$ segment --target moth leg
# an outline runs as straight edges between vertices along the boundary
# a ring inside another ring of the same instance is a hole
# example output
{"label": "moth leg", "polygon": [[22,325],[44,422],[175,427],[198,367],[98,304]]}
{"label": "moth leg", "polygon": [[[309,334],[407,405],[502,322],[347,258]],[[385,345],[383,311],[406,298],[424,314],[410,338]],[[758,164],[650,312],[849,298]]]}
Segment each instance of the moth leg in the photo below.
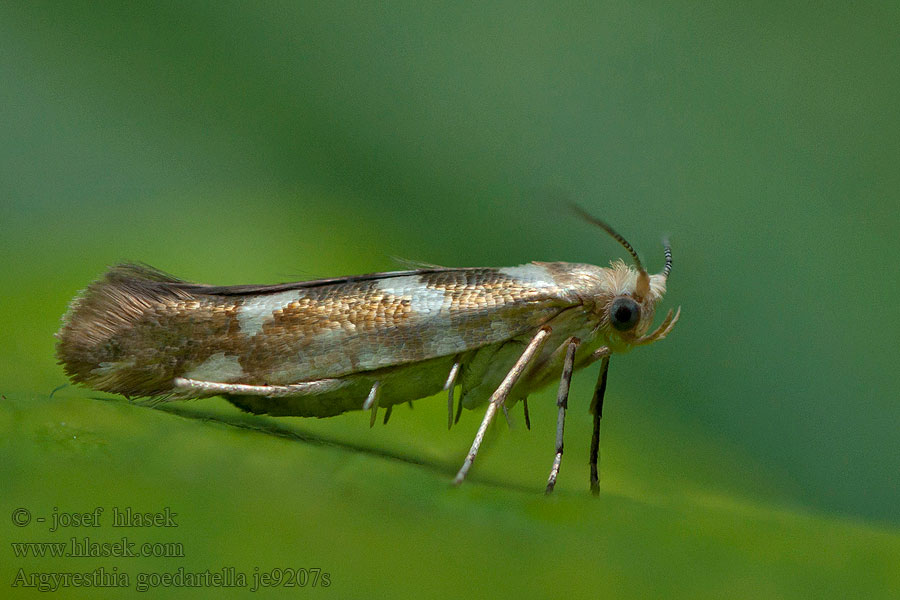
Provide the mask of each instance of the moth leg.
{"label": "moth leg", "polygon": [[[537,388],[550,383],[557,375],[562,368],[570,344],[578,339],[573,336],[566,339],[545,359],[538,364],[534,366],[526,376],[532,387]],[[583,357],[576,362],[579,368],[584,365],[585,360],[589,360],[589,357]],[[579,339],[576,344],[581,344]]]}
{"label": "moth leg", "polygon": [[503,412],[508,428],[512,429],[512,422],[510,417],[508,408],[505,403],[506,402],[502,402],[501,405]]}
{"label": "moth leg", "polygon": [[373,384],[363,405],[363,410],[371,410],[370,423],[370,427],[374,426],[378,408],[378,400],[381,384],[378,380]]}
{"label": "moth leg", "polygon": [[374,404],[375,406],[381,385],[380,382],[376,381],[373,384],[362,407],[363,410],[367,410],[371,409]]}
{"label": "moth leg", "polygon": [[589,355],[580,359],[576,363],[576,368],[582,368],[590,365],[597,361],[609,356],[611,352],[608,346],[603,346],[593,351],[593,352]]}
{"label": "moth leg", "polygon": [[454,392],[456,381],[460,368],[460,364],[459,360],[456,360],[451,368],[450,372],[446,381],[443,389],[448,390],[448,430],[452,428],[453,420]]}
{"label": "moth leg", "polygon": [[601,366],[590,407],[590,411],[593,416],[593,430],[590,449],[590,486],[592,494],[596,496],[599,495],[599,458],[600,436],[600,422],[602,418],[602,411],[607,382],[607,377],[610,357],[608,353],[601,358]]}
{"label": "moth leg", "polygon": [[462,398],[460,398],[457,405],[457,408],[454,420],[454,424],[458,423],[461,417],[463,406]]}
{"label": "moth leg", "polygon": [[476,457],[488,427],[496,414],[498,407],[502,405],[513,387],[551,333],[551,328],[546,326],[536,333],[494,393],[491,395],[486,413],[478,430],[472,445],[462,466],[454,479],[454,485],[458,485],[463,482]]}
{"label": "moth leg", "polygon": [[383,421],[383,425],[387,424],[391,416],[393,408],[394,405],[389,405],[386,410],[385,413]]}
{"label": "moth leg", "polygon": [[525,396],[522,400],[526,429],[530,430],[530,418],[527,401],[529,400]]}
{"label": "moth leg", "polygon": [[575,353],[580,341],[573,337],[566,347],[566,353],[557,397],[558,415],[556,442],[556,454],[552,466],[545,491],[549,495],[554,489],[561,464],[564,446],[563,441],[565,420],[570,384],[574,366]]}
{"label": "moth leg", "polygon": [[346,383],[339,379],[327,379],[284,385],[255,385],[214,382],[178,377],[173,379],[173,387],[176,394],[196,393],[206,395],[226,394],[273,397],[280,397],[297,396],[322,393],[338,389]]}

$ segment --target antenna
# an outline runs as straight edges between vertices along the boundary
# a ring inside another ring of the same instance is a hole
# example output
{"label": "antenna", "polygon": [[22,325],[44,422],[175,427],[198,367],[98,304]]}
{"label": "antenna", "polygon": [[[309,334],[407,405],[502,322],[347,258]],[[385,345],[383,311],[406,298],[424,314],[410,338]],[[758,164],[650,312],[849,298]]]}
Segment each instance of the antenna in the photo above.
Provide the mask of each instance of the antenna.
{"label": "antenna", "polygon": [[[586,221],[603,229],[616,240],[630,253],[634,260],[638,270],[638,278],[636,284],[634,295],[639,299],[643,298],[649,291],[649,276],[643,266],[642,262],[634,249],[628,241],[620,234],[604,221],[588,213],[574,202],[569,205],[573,211]],[[667,269],[669,269],[671,264],[671,253],[669,250],[667,261]]]}
{"label": "antenna", "polygon": [[622,245],[632,256],[640,272],[646,273],[646,272],[638,255],[629,242],[620,234],[604,221],[591,215],[578,205],[572,202],[570,206],[573,211],[586,221],[600,227],[604,230]]}

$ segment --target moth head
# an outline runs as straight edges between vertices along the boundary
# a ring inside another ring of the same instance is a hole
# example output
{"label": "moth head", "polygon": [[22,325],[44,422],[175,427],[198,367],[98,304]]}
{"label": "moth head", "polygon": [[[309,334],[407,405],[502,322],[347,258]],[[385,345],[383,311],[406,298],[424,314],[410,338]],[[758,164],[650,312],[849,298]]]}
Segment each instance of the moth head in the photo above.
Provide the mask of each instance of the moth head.
{"label": "moth head", "polygon": [[656,305],[665,294],[667,281],[672,265],[672,253],[668,242],[664,240],[665,265],[661,273],[652,275],[648,274],[636,252],[628,241],[605,222],[590,215],[574,204],[573,209],[589,222],[602,228],[625,248],[633,258],[635,265],[630,267],[621,261],[612,262],[610,269],[603,269],[605,277],[600,286],[602,293],[598,294],[595,310],[599,317],[599,327],[610,341],[614,351],[623,351],[632,346],[650,343],[665,338],[672,329],[680,314],[680,308],[674,313],[670,310],[661,325],[652,332],[648,333],[652,324]]}

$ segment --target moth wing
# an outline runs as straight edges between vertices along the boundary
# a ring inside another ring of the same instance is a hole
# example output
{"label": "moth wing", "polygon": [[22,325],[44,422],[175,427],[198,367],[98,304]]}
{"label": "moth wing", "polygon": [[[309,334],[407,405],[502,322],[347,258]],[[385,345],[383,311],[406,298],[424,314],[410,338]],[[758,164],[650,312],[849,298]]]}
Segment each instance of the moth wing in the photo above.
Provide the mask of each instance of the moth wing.
{"label": "moth wing", "polygon": [[543,265],[534,264],[504,269],[423,269],[262,286],[214,286],[185,282],[143,265],[121,265],[112,269],[73,302],[60,330],[57,354],[70,377],[98,389],[137,397],[170,394],[176,378],[210,383],[255,386],[284,386],[331,379],[455,355],[531,332],[574,303]]}

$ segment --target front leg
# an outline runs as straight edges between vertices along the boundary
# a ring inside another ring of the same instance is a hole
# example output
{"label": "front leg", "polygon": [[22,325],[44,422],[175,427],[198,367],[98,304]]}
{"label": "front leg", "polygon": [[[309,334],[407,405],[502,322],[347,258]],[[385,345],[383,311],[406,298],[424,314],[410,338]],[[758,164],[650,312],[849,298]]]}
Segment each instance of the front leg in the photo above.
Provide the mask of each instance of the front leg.
{"label": "front leg", "polygon": [[593,430],[590,453],[590,487],[594,495],[599,495],[599,463],[600,421],[602,417],[602,408],[606,387],[610,350],[608,346],[602,346],[576,359],[575,354],[578,344],[577,338],[570,337],[546,359],[528,374],[530,384],[551,378],[561,367],[562,373],[557,401],[559,407],[557,430],[557,455],[548,482],[546,492],[550,493],[555,485],[563,450],[563,435],[565,414],[572,371],[588,366],[600,359],[601,369],[589,409],[593,417]]}
{"label": "front leg", "polygon": [[602,414],[603,402],[606,390],[609,361],[609,354],[608,352],[601,357],[601,367],[591,404],[590,411],[593,416],[593,430],[590,451],[590,486],[592,494],[596,496],[599,495],[599,457],[600,435],[600,422],[602,418]]}
{"label": "front leg", "polygon": [[546,493],[550,494],[554,488],[561,464],[564,446],[563,441],[566,410],[571,379],[574,367],[575,353],[580,342],[579,338],[570,338],[567,344],[557,399],[558,413],[558,418],[556,442],[556,453],[546,488]]}

